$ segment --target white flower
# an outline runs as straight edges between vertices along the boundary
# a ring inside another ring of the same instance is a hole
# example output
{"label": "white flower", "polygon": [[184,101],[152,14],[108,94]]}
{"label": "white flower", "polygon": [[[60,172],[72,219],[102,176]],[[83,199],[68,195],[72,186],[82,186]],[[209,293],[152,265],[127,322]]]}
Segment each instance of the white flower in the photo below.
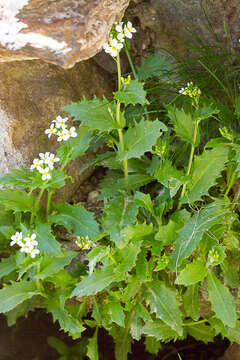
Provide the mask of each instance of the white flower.
{"label": "white flower", "polygon": [[111,52],[111,48],[109,44],[107,43],[103,45],[103,47],[106,53],[110,53]]}
{"label": "white flower", "polygon": [[123,22],[121,22],[117,24],[115,28],[117,32],[121,33],[123,30]]}
{"label": "white flower", "polygon": [[123,48],[123,44],[119,42],[115,39],[110,39],[110,54],[112,57],[116,57],[118,54],[120,49],[121,50]]}
{"label": "white flower", "polygon": [[55,124],[51,124],[50,128],[45,130],[45,134],[49,135],[48,136],[49,139],[51,136],[51,135],[56,134],[57,130],[54,125]]}
{"label": "white flower", "polygon": [[126,25],[124,27],[124,33],[127,38],[131,39],[132,37],[132,33],[136,33],[136,29],[133,27],[131,22],[129,20]]}
{"label": "white flower", "polygon": [[54,154],[50,153],[48,153],[48,157],[46,157],[45,161],[46,162],[44,163],[48,165],[50,169],[53,169],[54,165],[54,163],[59,161],[60,159],[56,157],[55,156]]}
{"label": "white flower", "polygon": [[56,120],[53,120],[53,123],[55,123],[56,128],[60,129],[59,128],[65,129],[66,128],[66,124],[64,124],[68,121],[68,117],[64,118],[63,119],[60,115],[58,116],[57,116]]}
{"label": "white flower", "polygon": [[58,136],[57,141],[61,142],[61,141],[65,140],[64,141],[68,140],[70,136],[69,137],[68,130],[64,129],[63,130],[58,132],[57,134]]}
{"label": "white flower", "polygon": [[23,243],[21,246],[20,252],[29,253],[34,249],[33,245],[27,243]]}
{"label": "white flower", "polygon": [[35,159],[34,158],[33,163],[30,168],[30,170],[32,170],[36,168],[39,172],[41,168],[42,170],[43,160]]}
{"label": "white flower", "polygon": [[77,135],[75,127],[71,127],[68,131],[68,133],[69,137],[76,137]]}
{"label": "white flower", "polygon": [[34,249],[30,249],[29,253],[32,258],[36,258],[34,257],[41,252],[40,251],[39,249],[33,248]]}
{"label": "white flower", "polygon": [[123,43],[125,38],[125,36],[124,32],[122,32],[118,34],[117,37],[118,40]]}
{"label": "white flower", "polygon": [[48,172],[50,171],[49,167],[45,167],[47,168],[42,169],[44,168],[40,168],[39,171],[42,175],[42,180],[46,180],[51,179],[51,174]]}
{"label": "white flower", "polygon": [[29,234],[28,236],[24,238],[26,244],[30,245],[28,246],[33,246],[33,247],[39,244],[38,243],[35,239],[36,239],[36,234],[34,233],[30,236]]}
{"label": "white flower", "polygon": [[11,246],[12,246],[16,244],[18,244],[20,246],[23,244],[21,240],[22,240],[22,232],[17,232],[12,236],[11,237],[12,242],[11,240],[10,245]]}

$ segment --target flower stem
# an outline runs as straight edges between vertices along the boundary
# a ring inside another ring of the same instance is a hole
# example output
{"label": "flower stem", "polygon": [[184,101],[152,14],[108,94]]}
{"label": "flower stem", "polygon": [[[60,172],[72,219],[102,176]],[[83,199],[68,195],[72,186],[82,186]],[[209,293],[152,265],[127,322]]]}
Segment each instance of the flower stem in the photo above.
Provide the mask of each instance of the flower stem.
{"label": "flower stem", "polygon": [[[118,53],[117,57],[117,61],[118,79],[118,91],[122,90],[121,89],[121,70],[120,57]],[[124,172],[125,180],[127,188],[128,189],[129,189],[128,174],[128,166],[127,159],[125,159],[123,160]],[[125,151],[123,135],[122,129],[120,128],[119,127],[118,132],[119,138],[123,155],[124,155]],[[120,115],[120,108],[121,104],[119,100],[117,101],[116,118],[117,122],[119,126],[121,126]]]}
{"label": "flower stem", "polygon": [[138,80],[138,76],[133,63],[128,49],[126,45],[125,44],[124,49],[126,54],[131,68],[133,74],[135,79]]}
{"label": "flower stem", "polygon": [[40,201],[45,190],[45,188],[42,188],[40,192],[34,207],[34,211],[31,214],[30,224],[34,223],[33,222],[34,216],[36,213],[38,209],[40,202]]}
{"label": "flower stem", "polygon": [[52,195],[52,191],[48,191],[48,195],[47,208],[47,216],[48,216],[50,212],[50,208]]}

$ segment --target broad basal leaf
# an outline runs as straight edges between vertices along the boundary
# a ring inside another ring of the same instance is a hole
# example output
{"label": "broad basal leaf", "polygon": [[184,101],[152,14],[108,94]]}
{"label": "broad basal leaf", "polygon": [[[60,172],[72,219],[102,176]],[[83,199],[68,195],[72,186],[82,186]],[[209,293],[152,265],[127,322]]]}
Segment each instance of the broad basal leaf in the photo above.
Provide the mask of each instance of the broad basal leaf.
{"label": "broad basal leaf", "polygon": [[227,287],[223,285],[217,277],[212,273],[214,272],[209,271],[207,276],[208,284],[209,301],[211,302],[212,308],[218,318],[223,322],[225,326],[235,327],[237,319],[236,306],[234,299],[232,295],[229,291]]}
{"label": "broad basal leaf", "polygon": [[169,326],[181,336],[183,332],[182,325],[182,314],[179,308],[180,305],[176,299],[176,293],[172,290],[168,288],[162,283],[159,281],[155,280],[146,285],[146,300],[150,307],[152,312],[157,314],[155,315]]}
{"label": "broad basal leaf", "polygon": [[125,105],[132,104],[134,105],[139,104],[144,105],[146,102],[146,92],[143,88],[143,84],[140,82],[136,80],[131,80],[129,84],[127,85],[122,89],[120,91],[114,92],[114,98]]}
{"label": "broad basal leaf", "polygon": [[110,103],[107,99],[103,98],[102,100],[95,98],[91,100],[83,99],[83,100],[64,107],[64,110],[71,114],[76,120],[80,120],[82,124],[87,126],[91,130],[98,130],[103,132],[105,131],[110,132],[110,131],[119,127],[115,119],[116,107],[115,105]]}
{"label": "broad basal leaf", "polygon": [[134,127],[128,129],[124,135],[124,139],[125,151],[126,152],[122,153],[120,143],[118,147],[119,149],[119,159],[121,160],[125,159],[138,158],[142,156],[146,151],[151,151],[153,146],[156,142],[158,138],[161,134],[161,130],[165,131],[165,127],[163,125],[160,121],[156,120],[152,122],[147,122],[143,120],[140,123],[136,123]]}
{"label": "broad basal leaf", "polygon": [[60,244],[51,233],[51,226],[48,224],[43,224],[39,223],[36,225],[35,232],[37,236],[38,246],[38,247],[41,253],[44,252],[48,254],[55,254],[60,252],[61,248]]}
{"label": "broad basal leaf", "polygon": [[53,256],[46,256],[41,258],[40,266],[40,270],[38,272],[35,276],[38,279],[42,279],[42,280],[48,277],[53,275],[62,269],[71,262],[74,257],[77,256],[77,252],[65,251],[60,254],[60,255],[52,257]]}
{"label": "broad basal leaf", "polygon": [[183,285],[187,286],[192,285],[198,282],[203,280],[207,274],[207,269],[206,265],[203,261],[197,260],[189,264],[181,271],[176,280],[175,283],[179,285]]}
{"label": "broad basal leaf", "polygon": [[16,282],[11,285],[7,285],[3,287],[0,291],[0,313],[4,313],[11,310],[16,306],[26,300],[29,299],[35,295],[39,294],[39,291],[37,290],[35,282],[31,280],[32,281],[26,281]]}
{"label": "broad basal leaf", "polygon": [[187,192],[185,196],[182,201],[184,203],[192,203],[198,200],[202,201],[202,196],[207,195],[210,188],[216,183],[216,179],[220,176],[225,167],[225,164],[228,158],[228,149],[225,147],[221,147],[210,150],[205,150],[200,156],[196,156],[194,160],[193,171],[192,170],[191,181],[187,185]]}
{"label": "broad basal leaf", "polygon": [[220,210],[218,204],[212,203],[207,206],[206,208],[195,213],[195,215],[188,219],[183,227],[179,231],[177,239],[175,243],[175,249],[171,256],[170,266],[171,270],[176,271],[178,267],[184,259],[191,255],[191,254],[196,248],[202,237],[204,232],[211,228],[212,226],[220,221],[224,213],[224,210]]}
{"label": "broad basal leaf", "polygon": [[184,304],[184,309],[187,315],[187,316],[191,317],[194,321],[197,321],[199,319],[200,315],[200,310],[201,306],[199,300],[199,285],[197,284],[193,285],[190,285],[187,289],[183,296]]}
{"label": "broad basal leaf", "polygon": [[52,223],[63,225],[69,232],[74,231],[76,236],[85,236],[83,237],[89,236],[92,240],[98,233],[98,225],[94,218],[93,213],[87,211],[84,207],[80,207],[76,205],[72,205],[65,203],[57,203],[54,207],[58,213],[49,217]]}
{"label": "broad basal leaf", "polygon": [[33,195],[20,191],[16,189],[15,190],[7,188],[8,189],[1,190],[0,193],[0,201],[6,208],[7,209],[17,211],[29,212],[33,211],[35,204],[36,201]]}
{"label": "broad basal leaf", "polygon": [[137,69],[138,77],[139,79],[144,81],[153,76],[159,76],[163,75],[170,70],[171,66],[171,64],[166,58],[166,57],[158,55],[159,54],[154,54],[146,58],[141,58],[141,65],[139,68],[137,65]]}
{"label": "broad basal leaf", "polygon": [[176,340],[179,338],[179,334],[169,326],[167,324],[160,320],[157,319],[153,321],[147,321],[144,326],[143,329],[143,333],[147,335],[148,336],[154,337],[156,340],[160,340],[162,342],[168,342],[171,340]]}

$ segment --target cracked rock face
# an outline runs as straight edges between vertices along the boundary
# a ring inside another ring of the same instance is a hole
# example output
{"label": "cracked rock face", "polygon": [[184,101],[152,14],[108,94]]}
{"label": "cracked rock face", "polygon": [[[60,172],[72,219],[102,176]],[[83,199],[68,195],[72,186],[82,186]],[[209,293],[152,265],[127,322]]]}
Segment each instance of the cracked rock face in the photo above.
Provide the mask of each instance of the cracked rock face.
{"label": "cracked rock face", "polygon": [[71,68],[77,62],[90,58],[100,51],[107,38],[113,23],[120,20],[129,3],[129,0],[6,0],[0,0],[0,62],[33,59],[40,59],[67,68]]}

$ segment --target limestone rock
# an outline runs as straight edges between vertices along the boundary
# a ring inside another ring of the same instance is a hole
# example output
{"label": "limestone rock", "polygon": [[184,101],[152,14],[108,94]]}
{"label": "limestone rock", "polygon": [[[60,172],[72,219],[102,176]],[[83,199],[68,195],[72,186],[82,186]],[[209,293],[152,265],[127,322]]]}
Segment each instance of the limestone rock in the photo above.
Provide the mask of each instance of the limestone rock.
{"label": "limestone rock", "polygon": [[[72,69],[66,70],[54,65],[45,63],[39,60],[15,62],[0,64],[0,173],[8,172],[10,168],[18,168],[20,165],[29,166],[34,158],[38,156],[39,152],[44,152],[49,151],[54,152],[59,144],[55,138],[50,138],[44,133],[45,129],[49,128],[51,121],[55,119],[57,115],[66,115],[61,108],[73,101],[77,101],[84,95],[89,98],[95,94],[98,96],[112,92],[112,82],[103,70],[100,69],[92,60],[84,61],[76,65]],[[68,187],[61,191],[61,199],[69,199],[81,181],[85,179],[87,175],[85,172],[79,179],[79,170],[84,159],[76,160],[71,162],[68,171],[69,175],[73,176],[77,181],[73,184],[69,181]]]}
{"label": "limestone rock", "polygon": [[125,10],[129,4],[129,0],[26,0],[0,0],[0,62],[4,62],[18,60],[39,59],[68,68],[72,67],[75,63],[89,58],[99,52],[103,45],[107,40],[110,30],[114,22],[119,21],[123,15]]}

